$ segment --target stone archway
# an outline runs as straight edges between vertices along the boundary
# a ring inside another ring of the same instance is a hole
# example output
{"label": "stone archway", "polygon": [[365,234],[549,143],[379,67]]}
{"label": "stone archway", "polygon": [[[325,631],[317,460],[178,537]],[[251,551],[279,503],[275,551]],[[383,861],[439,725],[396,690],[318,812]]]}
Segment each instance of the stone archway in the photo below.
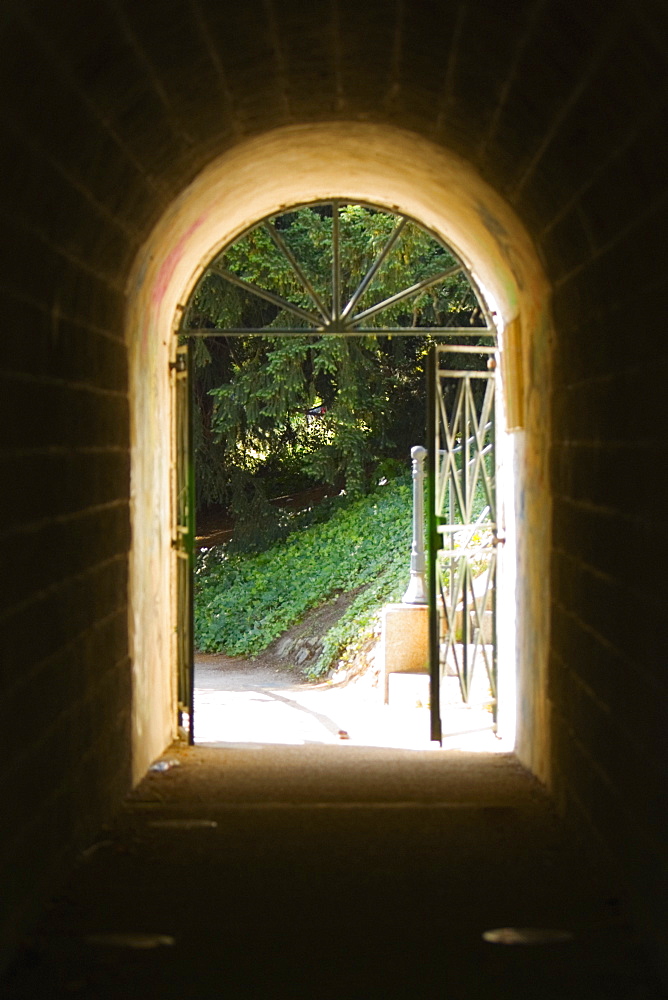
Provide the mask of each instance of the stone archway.
{"label": "stone archway", "polygon": [[372,202],[417,218],[455,248],[476,279],[499,328],[509,438],[501,473],[516,486],[506,489],[508,538],[504,571],[518,579],[517,606],[500,610],[508,629],[503,644],[516,665],[518,681],[518,753],[523,762],[543,779],[549,778],[547,751],[549,744],[546,677],[548,621],[549,496],[546,471],[549,421],[550,330],[546,283],[529,238],[513,212],[463,160],[410,133],[389,127],[341,122],[285,127],[239,144],[204,170],[166,212],[140,253],[128,286],[128,323],[132,425],[132,471],[131,638],[133,661],[133,774],[138,777],[172,737],[175,723],[174,632],[175,592],[171,559],[170,489],[173,454],[170,366],[175,340],[172,333],[195,282],[212,255],[257,219],[301,201],[340,197]]}

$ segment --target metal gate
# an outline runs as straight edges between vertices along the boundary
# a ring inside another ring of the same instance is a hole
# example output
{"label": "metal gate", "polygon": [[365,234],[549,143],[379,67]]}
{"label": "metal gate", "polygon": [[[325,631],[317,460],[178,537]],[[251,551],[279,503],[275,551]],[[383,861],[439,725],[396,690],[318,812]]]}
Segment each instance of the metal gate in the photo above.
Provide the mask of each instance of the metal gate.
{"label": "metal gate", "polygon": [[441,741],[444,714],[457,704],[491,709],[490,724],[495,729],[497,689],[496,636],[496,592],[497,526],[495,486],[495,339],[492,329],[476,343],[440,343],[432,347],[428,377],[429,501],[429,585],[430,607],[431,739]]}
{"label": "metal gate", "polygon": [[194,742],[193,679],[193,602],[192,597],[194,558],[194,473],[193,462],[190,367],[190,344],[176,347],[176,358],[172,365],[175,382],[175,437],[176,451],[174,467],[174,531],[172,543],[175,558],[176,598],[177,690],[179,728],[186,733],[190,743]]}
{"label": "metal gate", "polygon": [[[494,652],[481,638],[481,623],[490,628],[481,603],[494,600],[494,558],[488,570],[490,585],[482,599],[477,596],[480,583],[476,574],[482,547],[474,533],[494,536],[493,466],[493,375],[485,366],[496,344],[491,318],[464,263],[439,237],[408,217],[377,206],[337,199],[295,207],[258,221],[208,264],[184,309],[178,335],[183,338],[286,337],[307,338],[338,337],[370,339],[425,336],[439,339],[432,355],[429,443],[435,441],[439,460],[432,468],[432,596],[432,738],[440,739],[440,690],[445,691],[447,670],[455,669],[465,702],[474,690],[479,661],[484,662],[495,692]],[[179,561],[179,710],[189,714],[192,739],[192,602],[193,524],[192,450],[184,451],[189,432],[184,411],[180,417],[178,436],[181,459],[178,473],[176,553]],[[291,239],[291,219],[301,210],[315,212],[324,245],[330,248],[319,265],[304,257],[301,239]],[[430,245],[414,255],[414,275],[392,293],[384,291],[381,278],[399,254],[409,253],[419,231]],[[356,210],[372,213],[379,231],[372,259],[362,261],[355,249]],[[245,306],[229,313],[210,307],[221,285]],[[479,480],[490,499],[487,520],[475,526]],[[246,264],[261,252],[270,264],[257,276]],[[462,383],[453,411],[446,380]],[[422,320],[416,305],[426,294],[432,304]],[[176,375],[184,383],[178,400],[188,399],[186,367]],[[463,428],[463,458],[455,457]],[[460,621],[466,641],[454,637]],[[440,372],[447,357],[452,363],[446,374]],[[468,555],[475,543],[477,555]]]}

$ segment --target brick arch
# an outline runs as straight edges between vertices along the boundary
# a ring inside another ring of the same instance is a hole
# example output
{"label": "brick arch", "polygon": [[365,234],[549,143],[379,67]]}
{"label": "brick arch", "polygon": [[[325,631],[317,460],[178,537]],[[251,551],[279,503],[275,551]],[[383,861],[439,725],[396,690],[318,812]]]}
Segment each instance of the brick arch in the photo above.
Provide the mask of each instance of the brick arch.
{"label": "brick arch", "polygon": [[[15,938],[31,900],[49,892],[65,854],[92,835],[130,785],[130,696],[126,588],[128,556],[128,391],[124,314],[130,273],[154,227],[176,210],[181,193],[218,157],[276,129],[340,120],[400,129],[469,164],[527,228],[549,281],[554,328],[551,384],[534,358],[527,358],[527,427],[532,406],[548,418],[531,439],[539,457],[537,489],[552,493],[552,516],[529,526],[541,550],[551,532],[551,607],[543,607],[543,583],[524,597],[552,621],[545,711],[549,710],[550,747],[523,757],[547,774],[562,809],[609,846],[626,873],[664,966],[668,936],[661,871],[665,870],[667,834],[663,784],[667,682],[665,643],[665,332],[659,318],[668,267],[668,166],[664,138],[668,116],[668,7],[659,0],[483,0],[312,0],[189,0],[83,3],[78,0],[6,0],[0,36],[2,58],[0,227],[6,252],[2,273],[4,483],[3,551],[11,581],[3,596],[3,699],[9,754],[0,775],[12,790],[20,777],[32,787],[31,799],[7,817],[1,843],[8,883],[26,887],[2,901],[0,944]],[[151,720],[135,718],[134,745],[155,746],[171,724],[159,704]],[[161,372],[147,367],[155,381],[155,400],[132,398],[135,425],[167,411]],[[538,718],[531,682],[524,687],[527,717]],[[134,677],[144,703],[151,701],[150,676]],[[133,612],[131,647],[144,655]],[[146,544],[161,553],[162,535],[148,531]],[[163,457],[157,453],[152,469],[161,483]],[[531,491],[517,500],[531,511]],[[132,353],[133,379],[142,359]],[[150,475],[149,449],[141,460]]]}
{"label": "brick arch", "polygon": [[[340,196],[373,202],[409,214],[435,230],[455,248],[470,269],[495,315],[500,332],[507,408],[513,415],[514,433],[506,449],[507,465],[515,461],[525,521],[517,552],[521,579],[532,583],[520,592],[520,640],[515,653],[513,636],[508,639],[522,685],[519,736],[520,753],[545,777],[548,739],[545,705],[545,671],[547,644],[549,498],[545,489],[546,436],[548,428],[547,395],[537,393],[524,372],[540,372],[542,386],[548,385],[550,343],[547,286],[529,238],[513,212],[462,159],[409,132],[388,127],[355,123],[322,123],[276,130],[236,147],[205,169],[168,211],[141,252],[129,285],[128,339],[131,367],[133,474],[133,536],[131,608],[134,675],[134,739],[137,774],[161,750],[173,731],[173,584],[171,580],[169,484],[171,454],[169,368],[175,344],[172,330],[200,272],[217,250],[266,213],[303,201]],[[509,496],[509,534],[514,543],[513,497]],[[507,695],[507,708],[514,711],[514,692]]]}

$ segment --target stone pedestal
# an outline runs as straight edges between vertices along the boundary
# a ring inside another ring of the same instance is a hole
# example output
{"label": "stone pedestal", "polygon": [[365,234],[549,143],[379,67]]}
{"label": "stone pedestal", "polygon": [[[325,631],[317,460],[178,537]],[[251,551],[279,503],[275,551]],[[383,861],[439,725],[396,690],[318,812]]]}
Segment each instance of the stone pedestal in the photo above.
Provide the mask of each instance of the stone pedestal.
{"label": "stone pedestal", "polygon": [[393,604],[384,606],[382,614],[381,650],[384,682],[384,701],[387,705],[389,692],[389,674],[394,673],[429,673],[429,611],[426,605]]}

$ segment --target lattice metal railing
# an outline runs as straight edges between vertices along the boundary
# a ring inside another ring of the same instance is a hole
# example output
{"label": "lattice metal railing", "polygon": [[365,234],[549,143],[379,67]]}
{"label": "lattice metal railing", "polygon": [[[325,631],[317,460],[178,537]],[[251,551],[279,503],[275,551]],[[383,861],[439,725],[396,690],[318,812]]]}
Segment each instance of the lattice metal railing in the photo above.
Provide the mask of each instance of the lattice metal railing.
{"label": "lattice metal railing", "polygon": [[[431,372],[432,391],[433,483],[430,493],[431,533],[431,562],[430,585],[432,606],[432,737],[441,739],[441,714],[447,709],[451,692],[448,678],[456,676],[462,703],[491,707],[494,725],[497,699],[496,604],[497,530],[495,474],[495,339],[491,330],[486,344],[434,346]],[[468,355],[473,368],[462,368],[460,355]]]}

